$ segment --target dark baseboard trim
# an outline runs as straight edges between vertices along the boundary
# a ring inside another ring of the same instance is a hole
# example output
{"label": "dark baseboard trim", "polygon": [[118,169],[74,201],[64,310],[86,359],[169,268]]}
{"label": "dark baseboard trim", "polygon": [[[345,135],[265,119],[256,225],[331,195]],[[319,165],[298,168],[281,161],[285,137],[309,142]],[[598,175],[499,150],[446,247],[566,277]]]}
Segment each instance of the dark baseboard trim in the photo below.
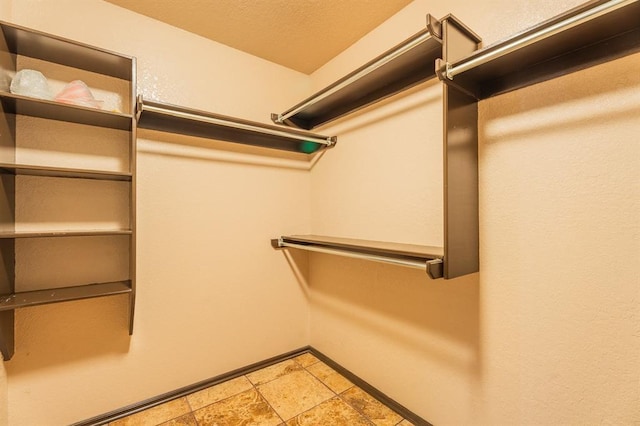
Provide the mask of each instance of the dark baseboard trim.
{"label": "dark baseboard trim", "polygon": [[75,423],[70,426],[93,426],[106,425],[110,422],[120,419],[170,401],[221,383],[298,356],[306,353],[310,353],[341,374],[353,383],[383,403],[416,426],[433,426],[428,422],[409,410],[374,387],[311,346],[302,348],[279,355],[211,378],[134,404]]}
{"label": "dark baseboard trim", "polygon": [[155,397],[150,398],[104,414],[72,424],[71,426],[92,426],[105,425],[111,422],[153,407],[204,389],[215,385],[241,376],[300,355],[309,352],[310,348],[308,346],[279,355],[214,377]]}

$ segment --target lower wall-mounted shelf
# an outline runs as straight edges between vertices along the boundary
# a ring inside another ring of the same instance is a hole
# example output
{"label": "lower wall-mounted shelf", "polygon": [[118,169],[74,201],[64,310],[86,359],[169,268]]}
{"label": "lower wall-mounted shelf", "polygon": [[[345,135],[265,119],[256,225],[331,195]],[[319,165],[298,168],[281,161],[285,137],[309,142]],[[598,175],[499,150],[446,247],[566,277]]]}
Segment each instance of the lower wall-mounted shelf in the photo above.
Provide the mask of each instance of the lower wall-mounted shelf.
{"label": "lower wall-mounted shelf", "polygon": [[274,248],[291,248],[355,258],[379,262],[420,269],[426,271],[432,279],[443,278],[443,260],[444,252],[443,248],[417,245],[333,237],[310,235],[296,235],[292,236],[284,236],[270,241]]}
{"label": "lower wall-mounted shelf", "polygon": [[26,292],[18,292],[8,295],[4,295],[0,297],[0,312],[33,306],[71,301],[131,293],[132,290],[130,281],[119,281],[117,282],[99,283],[70,287],[46,289]]}

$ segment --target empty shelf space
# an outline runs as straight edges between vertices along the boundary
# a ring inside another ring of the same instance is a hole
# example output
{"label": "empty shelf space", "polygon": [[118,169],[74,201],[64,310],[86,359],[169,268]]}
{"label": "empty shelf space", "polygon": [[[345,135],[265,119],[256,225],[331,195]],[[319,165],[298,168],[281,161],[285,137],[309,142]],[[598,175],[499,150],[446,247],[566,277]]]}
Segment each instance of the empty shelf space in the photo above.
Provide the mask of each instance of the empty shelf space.
{"label": "empty shelf space", "polygon": [[442,73],[456,85],[470,92],[479,100],[547,80],[640,51],[640,0],[595,0],[587,3],[539,24],[503,41],[479,50],[462,59],[446,65]]}
{"label": "empty shelf space", "polygon": [[133,80],[132,66],[134,58],[94,47],[79,42],[48,34],[39,31],[0,21],[0,28],[3,34],[8,48],[11,53],[18,55],[26,56],[98,73],[126,80]]}
{"label": "empty shelf space", "polygon": [[0,172],[18,175],[25,175],[49,177],[75,178],[118,181],[132,181],[132,174],[128,172],[117,172],[83,169],[68,168],[45,166],[17,164],[5,163],[0,163]]}
{"label": "empty shelf space", "polygon": [[[288,110],[280,114],[272,114],[272,120],[276,123],[289,125],[305,129],[312,129],[404,90],[417,84],[435,77],[434,61],[442,56],[442,40],[428,29],[423,30],[386,52]],[[427,21],[437,24],[435,20],[429,16]]]}
{"label": "empty shelf space", "polygon": [[141,128],[181,134],[249,145],[310,154],[323,148],[334,146],[336,138],[269,125],[174,105],[143,100],[139,100],[139,114],[138,127]]}
{"label": "empty shelf space", "polygon": [[123,130],[132,130],[133,115],[113,112],[73,105],[65,104],[53,101],[43,100],[5,92],[0,92],[0,100],[5,113],[30,116],[74,123]]}
{"label": "empty shelf space", "polygon": [[432,278],[442,278],[442,266],[444,251],[442,247],[436,247],[388,242],[386,242],[312,235],[294,235],[292,236],[285,236],[272,240],[272,247],[277,248],[292,248],[351,257],[416,268],[427,271]]}
{"label": "empty shelf space", "polygon": [[70,237],[112,236],[127,235],[132,235],[132,230],[126,229],[121,230],[68,230],[46,231],[8,231],[0,232],[0,239],[31,238],[47,238]]}
{"label": "empty shelf space", "polygon": [[69,287],[22,292],[18,292],[13,294],[0,296],[0,311],[8,311],[20,308],[85,299],[131,293],[132,290],[130,281],[120,281],[114,282],[100,283]]}

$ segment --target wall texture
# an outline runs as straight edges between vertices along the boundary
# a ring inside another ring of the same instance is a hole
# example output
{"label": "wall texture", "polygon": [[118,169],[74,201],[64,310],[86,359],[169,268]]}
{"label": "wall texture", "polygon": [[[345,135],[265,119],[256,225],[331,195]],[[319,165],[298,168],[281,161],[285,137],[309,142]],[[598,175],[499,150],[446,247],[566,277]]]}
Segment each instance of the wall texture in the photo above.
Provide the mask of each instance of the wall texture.
{"label": "wall texture", "polygon": [[[480,106],[480,273],[449,281],[433,281],[418,271],[317,254],[310,256],[311,344],[434,424],[634,424],[640,422],[640,365],[637,358],[640,351],[640,184],[640,120],[640,54],[481,102]],[[340,134],[340,145],[312,171],[312,226],[314,233],[427,244],[438,243],[442,233],[439,186],[441,170],[440,89],[437,83],[428,83],[417,92],[403,95],[321,130]],[[422,28],[427,11],[439,17],[450,11],[491,43],[581,3],[577,1],[493,1],[489,2],[447,1],[416,1],[312,75],[315,88],[326,85]]]}
{"label": "wall texture", "polygon": [[[639,168],[640,58],[639,54],[480,103],[480,273],[449,281],[432,281],[418,271],[317,254],[289,259],[269,247],[268,238],[287,233],[313,233],[423,244],[442,244],[441,86],[433,81],[321,130],[341,137],[338,146],[325,154],[309,174],[309,164],[294,156],[274,155],[193,139],[140,131],[138,145],[138,298],[134,336],[126,335],[127,305],[123,297],[20,310],[16,322],[16,356],[0,368],[0,425],[66,424],[135,402],[310,343],[415,412],[436,424],[632,424],[640,422],[639,365],[640,172]],[[310,77],[269,63],[96,0],[14,0],[0,4],[0,18],[138,57],[138,89],[145,97],[264,122],[272,111],[281,111],[421,29],[427,12],[439,17],[452,12],[490,43],[581,3],[577,0],[415,1]],[[117,170],[126,162],[123,136],[23,119],[18,130],[21,157],[56,162],[72,161]],[[102,273],[81,248],[69,263],[64,243],[50,261],[63,263],[59,273],[77,276]],[[100,246],[111,260],[108,268],[120,269],[121,240]],[[81,146],[105,138],[114,142],[95,156]],[[44,266],[18,271],[22,284],[36,281]],[[38,245],[21,247],[19,254],[38,259]],[[47,218],[26,216],[30,225],[40,226]],[[29,184],[46,196],[47,187]],[[113,203],[121,199],[115,186]]]}
{"label": "wall texture", "polygon": [[[16,353],[12,360],[3,364],[0,407],[5,414],[0,423],[18,425],[70,424],[309,344],[308,311],[304,288],[297,281],[283,255],[270,247],[269,239],[280,234],[309,231],[310,186],[309,163],[296,156],[270,154],[213,142],[140,131],[138,143],[138,288],[134,335],[128,337],[126,296],[23,309],[16,314]],[[309,77],[97,0],[14,1],[11,22],[134,56],[138,59],[138,91],[148,98],[265,122],[273,110],[283,109],[309,93]],[[129,194],[125,184],[100,183],[100,193],[90,180],[21,179],[20,187],[35,197],[19,196],[17,221],[24,228],[92,226],[127,226],[126,200]],[[63,240],[59,242],[32,241],[17,246],[17,285],[24,289],[37,287],[45,279],[49,286],[74,280],[81,282],[127,271],[126,237]],[[118,170],[127,168],[127,133],[22,117],[18,123],[18,159],[26,162]],[[22,61],[20,66],[41,67],[56,86],[79,75],[59,67]],[[109,96],[107,86],[99,97]]]}

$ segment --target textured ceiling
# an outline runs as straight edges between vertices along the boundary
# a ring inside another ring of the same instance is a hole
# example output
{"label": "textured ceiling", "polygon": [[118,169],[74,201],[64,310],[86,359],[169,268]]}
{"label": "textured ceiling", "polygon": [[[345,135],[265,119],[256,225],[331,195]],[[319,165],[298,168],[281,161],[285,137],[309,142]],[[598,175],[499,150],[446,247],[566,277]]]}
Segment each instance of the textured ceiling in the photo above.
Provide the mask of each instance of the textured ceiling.
{"label": "textured ceiling", "polygon": [[105,0],[111,3],[268,60],[308,74],[314,71],[408,4],[412,0]]}

